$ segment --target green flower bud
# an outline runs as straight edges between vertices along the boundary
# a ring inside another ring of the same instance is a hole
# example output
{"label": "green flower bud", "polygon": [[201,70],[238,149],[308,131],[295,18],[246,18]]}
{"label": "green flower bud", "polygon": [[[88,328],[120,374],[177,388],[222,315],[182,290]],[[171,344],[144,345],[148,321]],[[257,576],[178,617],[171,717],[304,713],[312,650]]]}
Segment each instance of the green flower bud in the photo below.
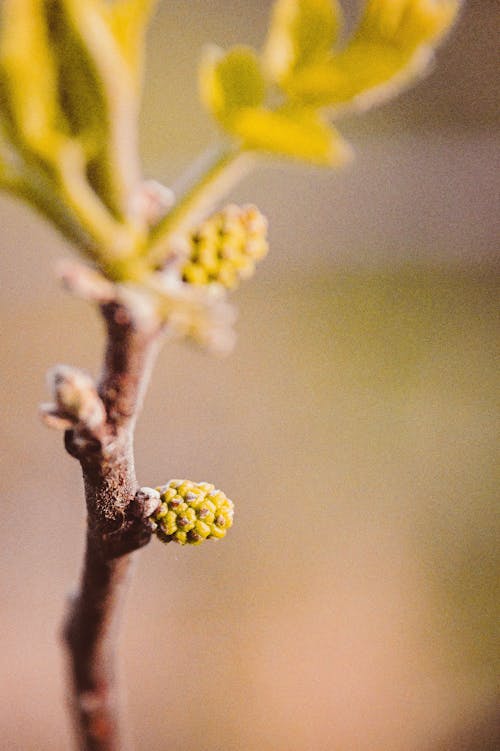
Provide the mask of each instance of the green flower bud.
{"label": "green flower bud", "polygon": [[221,211],[213,215],[191,232],[188,238],[189,252],[188,257],[182,269],[183,280],[193,285],[202,285],[217,283],[229,289],[237,287],[241,279],[246,279],[253,275],[257,262],[266,256],[268,251],[267,234],[267,220],[255,206],[249,205],[244,206],[228,205]]}
{"label": "green flower bud", "polygon": [[197,483],[186,480],[171,480],[168,484],[155,488],[160,494],[161,502],[159,506],[150,518],[158,525],[155,532],[159,539],[166,543],[174,541],[182,545],[186,544],[197,545],[207,539],[222,539],[233,522],[234,505],[221,490],[216,489],[214,485],[205,482]]}

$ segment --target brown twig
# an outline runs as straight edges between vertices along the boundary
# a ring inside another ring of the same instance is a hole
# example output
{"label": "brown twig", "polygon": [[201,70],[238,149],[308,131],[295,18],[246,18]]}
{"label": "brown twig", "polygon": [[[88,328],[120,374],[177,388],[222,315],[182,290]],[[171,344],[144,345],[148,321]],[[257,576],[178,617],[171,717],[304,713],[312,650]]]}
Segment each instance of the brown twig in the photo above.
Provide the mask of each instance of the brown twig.
{"label": "brown twig", "polygon": [[[159,503],[160,494],[150,488],[138,489],[134,466],[133,438],[136,421],[164,330],[179,331],[215,345],[229,342],[231,310],[218,304],[218,297],[189,287],[160,274],[148,297],[130,285],[114,285],[95,270],[74,262],[66,262],[60,266],[60,276],[69,291],[98,305],[101,309],[106,327],[107,343],[102,374],[98,385],[87,373],[65,365],[56,366],[48,375],[54,401],[41,406],[41,415],[47,425],[64,431],[67,452],[81,463],[87,509],[87,538],[85,558],[79,591],[72,601],[64,624],[63,637],[69,658],[73,713],[81,751],[123,751],[126,747],[118,711],[120,705],[115,665],[115,651],[121,612],[134,552],[149,542],[157,524],[148,519]],[[156,306],[155,295],[163,301],[163,306]]]}
{"label": "brown twig", "polygon": [[118,714],[119,701],[115,663],[115,653],[118,628],[134,552],[150,541],[151,533],[145,513],[141,513],[141,495],[135,496],[137,488],[133,454],[133,433],[142,398],[161,337],[161,327],[143,326],[124,305],[110,301],[101,306],[107,330],[107,344],[103,374],[96,389],[89,377],[71,368],[59,367],[52,372],[55,403],[42,409],[48,423],[66,429],[65,442],[68,452],[80,461],[84,480],[88,519],[86,553],[79,592],[71,602],[63,631],[70,664],[72,702],[80,748],[85,751],[122,751],[127,748]]}

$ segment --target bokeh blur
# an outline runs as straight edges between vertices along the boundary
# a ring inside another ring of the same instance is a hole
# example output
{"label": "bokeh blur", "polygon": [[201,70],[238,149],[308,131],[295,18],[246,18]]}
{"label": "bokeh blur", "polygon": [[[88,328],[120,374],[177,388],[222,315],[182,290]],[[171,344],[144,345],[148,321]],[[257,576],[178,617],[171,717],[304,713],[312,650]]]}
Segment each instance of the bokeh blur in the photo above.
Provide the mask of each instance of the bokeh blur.
{"label": "bokeh blur", "polygon": [[[488,751],[500,748],[499,718],[495,708],[499,665],[499,556],[495,466],[498,420],[495,407],[498,355],[498,108],[500,15],[497,0],[469,0],[456,29],[440,51],[434,73],[401,98],[359,118],[347,118],[339,127],[356,147],[356,162],[338,173],[271,163],[246,180],[231,196],[237,201],[255,201],[270,219],[271,253],[255,278],[234,295],[240,311],[235,354],[221,361],[182,344],[169,345],[161,354],[137,433],[137,473],[142,484],[159,484],[175,476],[216,482],[237,503],[235,526],[224,542],[188,549],[154,543],[139,555],[121,647],[128,694],[128,717],[138,751]],[[66,751],[71,748],[63,661],[57,637],[66,595],[77,578],[83,549],[84,511],[79,467],[62,450],[60,435],[48,431],[37,420],[37,403],[45,399],[44,372],[58,361],[98,370],[103,336],[96,312],[60,291],[52,271],[55,260],[72,252],[50,227],[21,204],[0,197],[1,290],[1,609],[0,748],[4,751]],[[217,135],[196,99],[196,67],[200,49],[206,42],[261,44],[270,0],[173,0],[161,4],[150,34],[142,139],[146,175],[171,183]],[[357,4],[344,2],[352,21]]]}

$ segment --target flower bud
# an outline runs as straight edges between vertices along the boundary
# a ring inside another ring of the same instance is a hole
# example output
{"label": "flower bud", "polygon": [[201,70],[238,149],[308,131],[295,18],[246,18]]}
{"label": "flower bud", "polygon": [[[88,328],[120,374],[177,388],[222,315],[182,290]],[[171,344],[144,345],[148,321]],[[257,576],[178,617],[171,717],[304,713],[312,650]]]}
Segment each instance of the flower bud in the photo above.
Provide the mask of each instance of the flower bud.
{"label": "flower bud", "polygon": [[150,519],[158,525],[155,531],[159,539],[166,543],[174,541],[182,545],[186,544],[197,545],[207,539],[221,539],[225,536],[228,529],[232,526],[234,509],[232,501],[228,499],[224,493],[211,484],[203,482],[197,483],[186,480],[171,480],[169,483],[156,489],[160,493],[161,503]]}
{"label": "flower bud", "polygon": [[256,263],[268,253],[267,232],[267,220],[255,206],[249,205],[244,206],[228,205],[224,209],[210,217],[191,232],[188,238],[188,256],[182,270],[183,281],[196,285],[203,285],[217,283],[229,289],[237,287],[241,279],[246,279],[254,274]]}

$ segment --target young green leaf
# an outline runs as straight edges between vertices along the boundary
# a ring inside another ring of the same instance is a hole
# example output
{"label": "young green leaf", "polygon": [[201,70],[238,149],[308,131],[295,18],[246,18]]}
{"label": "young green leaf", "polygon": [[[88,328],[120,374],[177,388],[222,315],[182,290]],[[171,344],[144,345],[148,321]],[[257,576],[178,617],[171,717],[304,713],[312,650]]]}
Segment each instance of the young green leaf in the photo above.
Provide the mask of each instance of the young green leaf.
{"label": "young green leaf", "polygon": [[264,101],[266,86],[258,56],[252,48],[243,46],[236,47],[226,53],[216,47],[212,46],[207,49],[201,63],[200,72],[200,89],[202,100],[215,117],[226,127],[231,127],[231,122],[237,112],[245,108],[259,107]]}
{"label": "young green leaf", "polygon": [[295,72],[322,59],[330,51],[336,40],[342,21],[342,11],[336,0],[277,0],[274,9],[268,38],[264,52],[264,58],[271,78],[277,81],[284,81]]}
{"label": "young green leaf", "polygon": [[285,157],[289,157],[323,165],[336,165],[346,160],[350,152],[348,147],[338,134],[328,126],[314,110],[302,107],[282,107],[274,111],[264,106],[266,86],[259,59],[255,51],[247,47],[237,47],[226,53],[212,46],[207,51],[202,61],[200,75],[200,87],[203,101],[227,132],[239,141],[244,149],[269,153]]}
{"label": "young green leaf", "polygon": [[291,98],[312,106],[333,108],[350,102],[362,108],[394,95],[404,86],[426,69],[432,57],[434,47],[453,22],[461,4],[461,0],[368,0],[359,26],[353,37],[343,50],[333,52],[326,58],[299,71],[286,83],[286,91]]}
{"label": "young green leaf", "polygon": [[60,109],[57,93],[57,70],[51,54],[43,3],[38,0],[4,0],[2,11],[2,25],[0,31],[0,104],[4,121],[10,138],[21,150],[27,149],[38,158],[51,157],[66,141],[64,118]]}
{"label": "young green leaf", "polygon": [[137,122],[139,105],[138,74],[134,60],[127,56],[115,34],[117,28],[112,26],[109,4],[93,0],[57,0],[91,65],[90,77],[94,77],[97,84],[96,99],[101,98],[105,105],[106,136],[101,153],[89,167],[89,176],[93,187],[100,197],[118,218],[126,217],[129,210],[130,198],[138,188],[140,181],[140,167],[137,155]]}
{"label": "young green leaf", "polygon": [[61,103],[61,113],[64,117],[69,134],[81,143],[88,159],[94,158],[102,148],[106,138],[108,117],[105,102],[96,70],[88,51],[79,36],[63,3],[47,3],[45,15],[48,42],[51,52],[50,61],[54,67],[55,73],[54,85],[58,99]]}
{"label": "young green leaf", "polygon": [[60,203],[80,222],[83,233],[109,253],[128,254],[133,245],[142,241],[141,228],[132,216],[134,196],[140,183],[140,174],[136,140],[138,100],[136,78],[124,57],[110,25],[108,4],[95,0],[3,0],[0,34],[0,117],[8,139],[37,184],[43,184],[50,194],[50,199],[35,202],[45,210],[51,201]]}

